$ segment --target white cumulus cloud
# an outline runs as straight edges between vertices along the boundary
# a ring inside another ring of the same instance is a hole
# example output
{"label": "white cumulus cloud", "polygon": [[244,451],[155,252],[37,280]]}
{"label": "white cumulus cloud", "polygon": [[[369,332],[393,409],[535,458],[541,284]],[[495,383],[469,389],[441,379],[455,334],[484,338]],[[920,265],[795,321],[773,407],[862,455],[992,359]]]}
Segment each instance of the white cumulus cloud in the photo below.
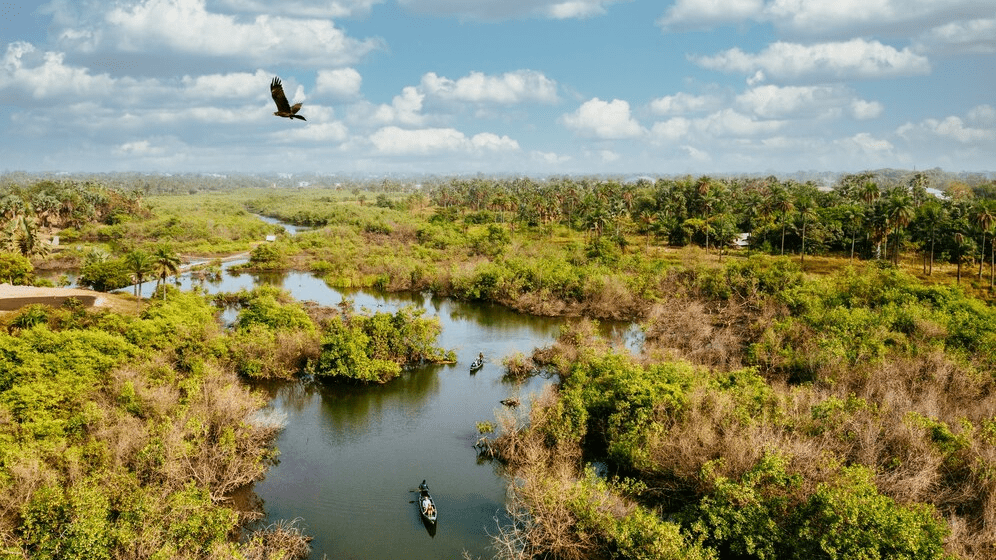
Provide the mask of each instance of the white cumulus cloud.
{"label": "white cumulus cloud", "polygon": [[390,105],[383,104],[376,107],[372,114],[365,117],[360,116],[357,120],[368,120],[380,124],[402,124],[412,126],[419,126],[424,123],[425,117],[421,112],[425,95],[413,86],[408,86],[403,89],[401,94],[394,97]]}
{"label": "white cumulus cloud", "polygon": [[855,99],[851,101],[850,112],[853,117],[858,120],[867,120],[877,118],[883,112],[884,108],[882,103],[875,101],[868,101],[860,99]]}
{"label": "white cumulus cloud", "polygon": [[901,29],[927,29],[951,18],[953,14],[966,19],[992,17],[992,5],[980,0],[948,0],[941,2],[934,0],[677,0],[657,22],[665,30],[733,25],[745,22],[768,23],[779,29],[799,35],[823,37],[836,36],[847,33],[859,34],[863,31],[879,31],[892,34]]}
{"label": "white cumulus cloud", "polygon": [[762,0],[677,0],[657,23],[665,28],[690,26],[695,27],[736,21],[748,19],[756,19],[763,10],[764,4]]}
{"label": "white cumulus cloud", "polygon": [[591,17],[606,14],[609,5],[633,0],[444,0],[398,0],[399,4],[413,12],[426,14],[452,16],[472,20],[496,21],[525,18],[570,19]]}
{"label": "white cumulus cloud", "polygon": [[681,115],[689,113],[716,109],[721,104],[722,100],[720,97],[712,95],[694,95],[682,92],[676,94],[667,96],[653,100],[650,104],[650,108],[653,113],[659,115]]}
{"label": "white cumulus cloud", "polygon": [[362,77],[358,71],[353,68],[346,68],[327,70],[319,70],[316,77],[315,94],[326,94],[340,98],[353,98],[359,96],[362,83]]}
{"label": "white cumulus cloud", "polygon": [[137,3],[117,5],[107,12],[96,29],[65,29],[60,35],[64,41],[91,50],[114,50],[133,53],[154,54],[163,50],[195,56],[209,56],[251,60],[258,64],[276,63],[285,64],[290,61],[297,65],[308,64],[344,64],[352,62],[379,46],[376,40],[359,41],[349,37],[329,19],[309,19],[264,15],[245,21],[234,16],[209,11],[205,0],[144,0]]}
{"label": "white cumulus cloud", "polygon": [[499,136],[489,133],[481,133],[469,138],[461,132],[452,128],[403,129],[395,126],[388,126],[377,130],[369,138],[379,153],[393,155],[420,154],[429,154],[449,152],[468,153],[516,151],[520,148],[518,143],[506,136]]}
{"label": "white cumulus cloud", "polygon": [[184,76],[181,81],[188,96],[194,98],[253,98],[262,95],[269,97],[269,82],[273,76],[262,70],[257,70],[254,74],[246,73],[210,74],[197,76]]}
{"label": "white cumulus cloud", "polygon": [[486,75],[480,72],[472,72],[467,76],[455,80],[439,76],[433,72],[425,74],[421,81],[421,88],[426,94],[447,100],[478,103],[514,104],[529,101],[545,103],[557,103],[557,83],[539,72],[528,70],[519,70],[496,76]]}
{"label": "white cumulus cloud", "polygon": [[952,21],[935,27],[919,37],[917,41],[918,51],[930,52],[985,54],[996,53],[996,18],[981,18],[977,19]]}
{"label": "white cumulus cloud", "polygon": [[0,91],[4,91],[4,99],[12,101],[18,98],[48,99],[65,96],[84,97],[100,96],[112,91],[115,80],[106,74],[92,75],[88,69],[65,64],[65,53],[49,51],[40,52],[30,43],[19,41],[8,45],[0,72]]}
{"label": "white cumulus cloud", "polygon": [[901,50],[879,42],[862,39],[853,39],[848,41],[822,43],[810,45],[782,42],[773,43],[757,54],[746,53],[738,48],[733,48],[713,56],[694,57],[693,61],[702,67],[714,70],[751,75],[759,71],[770,77],[789,79],[816,77],[837,78],[881,78],[927,74],[930,70],[930,65],[926,57],[912,52],[908,47]]}
{"label": "white cumulus cloud", "polygon": [[283,142],[306,142],[310,143],[323,142],[341,143],[347,140],[348,136],[348,129],[343,123],[336,121],[330,122],[310,123],[303,126],[297,126],[280,131],[275,132],[271,135],[278,141]]}
{"label": "white cumulus cloud", "polygon": [[363,16],[368,15],[373,6],[383,2],[383,0],[282,0],[278,2],[259,0],[219,0],[220,4],[237,11],[272,14],[277,13],[301,17],[326,18],[338,18]]}
{"label": "white cumulus cloud", "polygon": [[908,123],[900,127],[896,133],[903,137],[911,140],[920,139],[945,139],[954,141],[961,144],[972,144],[989,143],[996,139],[996,130],[989,128],[981,128],[971,126],[958,116],[949,116],[942,119],[926,119],[917,124]]}
{"label": "white cumulus cloud", "polygon": [[596,97],[582,104],[576,112],[568,114],[562,116],[562,123],[582,135],[602,139],[619,139],[632,138],[642,135],[645,131],[631,115],[629,103],[623,100],[615,99],[609,103]]}
{"label": "white cumulus cloud", "polygon": [[651,137],[657,141],[674,142],[687,136],[692,127],[692,121],[683,117],[675,117],[662,122],[655,123],[651,129]]}
{"label": "white cumulus cloud", "polygon": [[800,86],[786,86],[764,85],[750,88],[738,95],[735,102],[737,107],[749,113],[765,118],[813,118],[834,119],[847,114],[858,120],[865,120],[877,117],[883,109],[880,103],[857,98],[850,89],[840,85]]}

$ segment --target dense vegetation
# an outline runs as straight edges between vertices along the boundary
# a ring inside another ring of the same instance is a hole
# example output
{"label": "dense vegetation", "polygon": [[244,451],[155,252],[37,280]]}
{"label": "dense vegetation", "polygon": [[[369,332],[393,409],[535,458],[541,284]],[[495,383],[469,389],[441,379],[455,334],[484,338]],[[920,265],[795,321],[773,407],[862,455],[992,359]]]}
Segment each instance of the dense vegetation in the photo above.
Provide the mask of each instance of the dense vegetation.
{"label": "dense vegetation", "polygon": [[[240,309],[234,328],[224,332],[216,319],[218,308],[201,295],[164,287],[166,298],[151,298],[139,316],[87,311],[77,304],[55,309],[35,304],[5,317],[0,332],[0,489],[6,497],[0,509],[0,542],[5,558],[246,558],[295,557],[307,552],[307,540],[293,527],[282,523],[233,541],[244,524],[260,514],[234,508],[231,495],[262,477],[277,453],[271,442],[281,426],[257,413],[265,403],[237,378],[290,377],[311,368],[318,375],[339,375],[364,381],[384,382],[409,363],[448,357],[433,345],[439,326],[407,308],[393,314],[344,314],[351,331],[343,332],[341,314],[336,310],[306,309],[273,287],[216,296],[213,303]],[[350,364],[336,366],[345,350]]]}
{"label": "dense vegetation", "polygon": [[262,558],[307,546],[305,540],[289,538],[296,530],[282,526],[260,531],[239,542],[230,539],[251,513],[238,511],[229,500],[233,492],[261,477],[276,454],[271,441],[280,427],[254,414],[265,403],[242,385],[223,361],[225,337],[215,319],[214,309],[200,295],[173,293],[165,300],[153,300],[139,316],[87,311],[77,306],[55,309],[34,305],[4,318],[0,341],[0,488],[5,498],[0,506],[0,544],[5,558]]}
{"label": "dense vegetation", "polygon": [[[926,286],[908,275],[890,270],[847,271],[807,281],[792,264],[755,258],[672,278],[684,294],[659,304],[645,326],[648,337],[644,356],[636,358],[610,349],[584,324],[565,332],[555,346],[537,350],[531,358],[536,368],[560,374],[557,391],[536,400],[529,427],[507,422],[497,446],[516,480],[518,524],[505,530],[505,542],[529,543],[529,555],[550,552],[559,557],[599,557],[606,553],[629,557],[681,558],[688,554],[744,558],[992,558],[996,497],[992,474],[996,459],[996,424],[992,369],[996,312],[954,286]],[[651,519],[659,537],[648,556],[623,552],[637,519]],[[606,460],[627,482],[608,483],[584,473],[581,458]]]}
{"label": "dense vegetation", "polygon": [[[205,387],[243,388],[212,379],[291,377],[302,371],[365,382],[387,382],[411,363],[452,359],[433,344],[439,325],[410,309],[370,315],[302,306],[270,288],[220,296],[215,303],[239,307],[240,317],[229,332],[216,331],[207,304],[192,294],[182,310],[165,279],[176,272],[177,253],[247,252],[247,270],[311,269],[333,286],[422,291],[500,304],[530,313],[639,320],[647,336],[642,355],[632,356],[609,347],[584,320],[516,367],[557,374],[557,387],[534,401],[528,426],[505,416],[493,446],[512,479],[511,522],[498,536],[499,556],[511,558],[996,558],[996,404],[993,383],[996,317],[989,303],[995,268],[996,188],[991,182],[932,184],[932,174],[843,176],[832,188],[770,178],[662,178],[625,183],[608,180],[452,179],[405,187],[387,181],[366,188],[250,189],[183,196],[149,196],[83,224],[58,223],[75,246],[52,255],[19,251],[0,259],[0,277],[33,282],[33,265],[73,258],[92,287],[156,280],[161,287],[140,318],[32,308],[4,318],[8,331],[0,355],[20,371],[3,386],[4,455],[0,457],[0,480],[9,485],[16,504],[2,512],[4,544],[28,555],[52,550],[41,534],[92,523],[105,551],[126,541],[137,492],[160,492],[213,517],[209,529],[173,532],[165,512],[151,508],[145,542],[172,543],[196,533],[202,556],[239,546],[222,537],[238,524],[208,476],[166,467],[194,463],[189,453],[231,447],[224,428],[186,433]],[[254,442],[227,456],[252,472],[269,458],[264,428],[244,421],[232,436]],[[279,218],[312,230],[259,243],[276,230],[257,221],[252,212]],[[119,445],[112,419],[139,427],[141,445]],[[77,366],[66,358],[42,358],[40,347],[72,352],[80,344],[88,358]],[[178,460],[158,463],[139,452],[155,440],[159,456]],[[66,480],[90,485],[59,493]],[[610,478],[585,465],[607,463]],[[22,187],[19,198],[50,187]],[[927,187],[944,187],[944,198],[930,195]]]}

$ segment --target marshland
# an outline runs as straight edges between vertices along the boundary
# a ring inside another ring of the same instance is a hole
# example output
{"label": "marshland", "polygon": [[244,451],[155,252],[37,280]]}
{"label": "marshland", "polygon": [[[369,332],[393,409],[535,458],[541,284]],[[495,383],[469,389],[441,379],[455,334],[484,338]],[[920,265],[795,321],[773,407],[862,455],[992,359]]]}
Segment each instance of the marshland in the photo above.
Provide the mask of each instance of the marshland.
{"label": "marshland", "polygon": [[[996,315],[992,309],[996,183],[929,172],[868,172],[820,184],[768,177],[570,178],[458,178],[275,186],[260,179],[139,181],[132,177],[51,178],[7,176],[3,185],[0,278],[9,284],[93,289],[114,304],[98,307],[76,300],[24,306],[0,315],[0,542],[10,558],[262,558],[391,556],[501,558],[996,558],[996,398],[993,394]],[[427,478],[439,509],[439,532],[427,535],[407,492]],[[398,534],[398,543],[371,543],[368,534]],[[481,372],[467,371],[479,351],[489,358]]]}

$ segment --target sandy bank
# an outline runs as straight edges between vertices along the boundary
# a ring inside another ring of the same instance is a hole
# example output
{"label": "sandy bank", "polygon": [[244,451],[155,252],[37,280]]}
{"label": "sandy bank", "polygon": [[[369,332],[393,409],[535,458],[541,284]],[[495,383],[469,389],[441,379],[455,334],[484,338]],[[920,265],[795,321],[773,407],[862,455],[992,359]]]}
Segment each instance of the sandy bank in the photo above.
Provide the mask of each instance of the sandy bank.
{"label": "sandy bank", "polygon": [[58,306],[70,298],[75,298],[81,301],[84,305],[92,307],[108,307],[108,294],[82,289],[60,288],[50,288],[27,286],[16,286],[8,284],[0,284],[0,311],[13,311],[27,305],[38,303],[54,306]]}

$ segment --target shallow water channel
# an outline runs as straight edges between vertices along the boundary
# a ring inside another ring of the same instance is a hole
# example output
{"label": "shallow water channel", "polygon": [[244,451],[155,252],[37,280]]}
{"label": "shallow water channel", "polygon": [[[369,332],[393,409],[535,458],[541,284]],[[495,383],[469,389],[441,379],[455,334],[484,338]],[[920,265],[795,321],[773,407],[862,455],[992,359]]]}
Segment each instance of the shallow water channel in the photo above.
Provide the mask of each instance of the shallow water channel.
{"label": "shallow water channel", "polygon": [[[502,358],[517,352],[529,354],[534,348],[551,344],[564,320],[522,315],[494,305],[464,302],[422,294],[380,294],[367,291],[339,292],[309,273],[232,275],[227,270],[235,261],[226,264],[220,282],[192,281],[189,272],[178,278],[181,290],[197,285],[209,293],[236,291],[262,283],[283,287],[299,300],[335,306],[347,296],[357,309],[392,312],[405,304],[424,308],[425,316],[438,317],[443,329],[437,344],[456,352],[458,361],[452,365],[418,367],[383,386],[364,386],[308,381],[268,383],[259,387],[270,395],[269,414],[285,419],[285,428],[278,437],[279,461],[255,487],[266,515],[265,523],[281,520],[297,520],[297,526],[314,537],[312,559],[459,559],[466,550],[473,558],[492,558],[491,539],[504,515],[505,483],[491,463],[479,461],[473,445],[477,438],[475,422],[493,420],[503,398],[519,396],[524,405],[550,381],[538,377],[520,385],[503,380]],[[421,522],[412,492],[424,478],[428,483],[439,512],[436,530],[431,531]],[[605,326],[606,334],[633,337],[626,325]],[[472,374],[468,366],[481,351],[487,359],[483,368]],[[143,286],[143,296],[152,296],[154,281]]]}

